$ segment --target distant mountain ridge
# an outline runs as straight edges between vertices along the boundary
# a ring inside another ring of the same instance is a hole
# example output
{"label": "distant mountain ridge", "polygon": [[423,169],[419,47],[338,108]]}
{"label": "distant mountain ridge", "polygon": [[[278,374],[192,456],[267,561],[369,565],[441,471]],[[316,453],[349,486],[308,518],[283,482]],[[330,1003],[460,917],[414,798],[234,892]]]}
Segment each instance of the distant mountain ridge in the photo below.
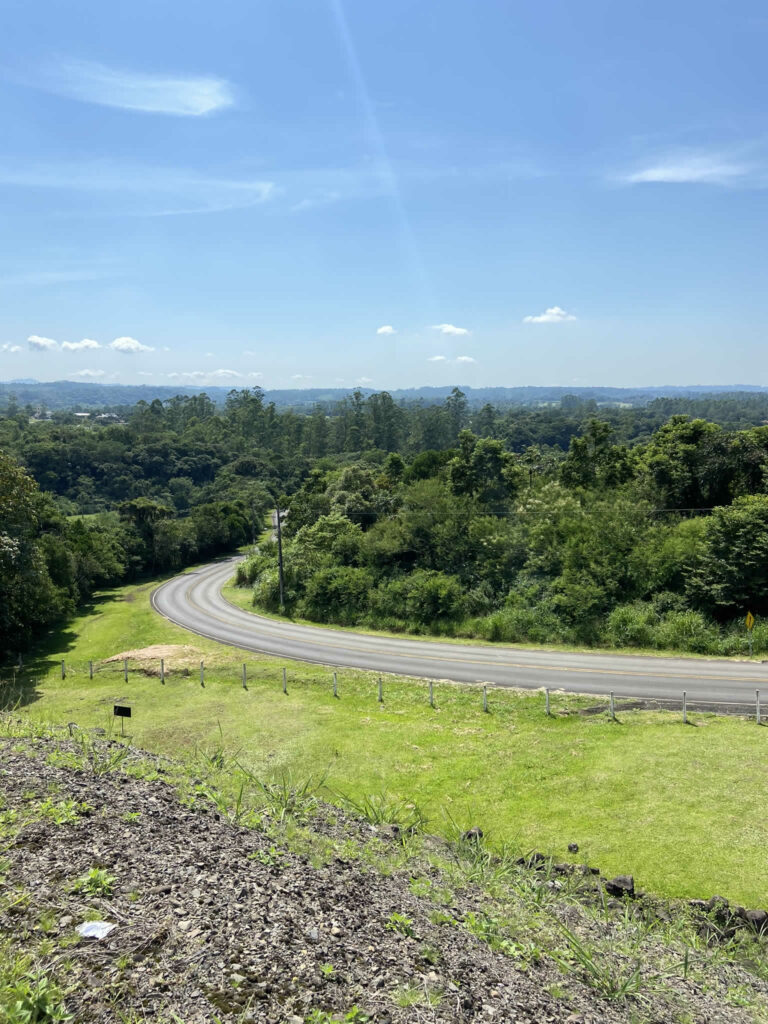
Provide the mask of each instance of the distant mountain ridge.
{"label": "distant mountain ridge", "polygon": [[[20,405],[44,406],[51,410],[81,407],[85,409],[134,405],[138,401],[167,400],[177,395],[191,395],[206,393],[216,404],[223,404],[232,387],[130,385],[64,381],[45,382],[24,379],[0,382],[0,407],[4,407],[12,394]],[[498,406],[518,405],[527,406],[558,402],[565,396],[573,396],[584,401],[593,400],[600,404],[626,404],[640,406],[660,397],[687,397],[734,392],[768,393],[768,386],[735,384],[731,385],[666,385],[647,387],[582,387],[540,386],[480,387],[460,386],[470,404],[476,406],[488,403]],[[381,390],[388,390],[395,401],[434,403],[443,401],[452,391],[452,386],[423,386],[405,389],[333,388],[279,389],[265,391],[265,400],[283,408],[307,409],[319,403],[338,401],[358,390],[366,396]]]}

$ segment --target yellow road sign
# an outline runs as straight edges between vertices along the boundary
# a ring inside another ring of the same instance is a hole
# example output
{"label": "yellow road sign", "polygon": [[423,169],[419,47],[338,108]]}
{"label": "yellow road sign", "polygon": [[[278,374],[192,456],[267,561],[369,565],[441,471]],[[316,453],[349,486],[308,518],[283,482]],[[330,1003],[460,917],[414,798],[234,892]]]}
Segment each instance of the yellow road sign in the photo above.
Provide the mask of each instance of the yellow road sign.
{"label": "yellow road sign", "polygon": [[752,630],[755,622],[755,618],[751,611],[747,613],[746,620],[746,626],[748,630]]}

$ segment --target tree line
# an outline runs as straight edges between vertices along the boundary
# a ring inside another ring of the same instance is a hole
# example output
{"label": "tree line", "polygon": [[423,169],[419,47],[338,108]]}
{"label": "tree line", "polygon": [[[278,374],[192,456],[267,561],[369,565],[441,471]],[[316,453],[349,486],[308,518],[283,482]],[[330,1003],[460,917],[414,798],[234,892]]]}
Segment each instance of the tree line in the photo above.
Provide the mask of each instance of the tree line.
{"label": "tree line", "polygon": [[[203,394],[138,404],[115,418],[81,420],[64,411],[44,420],[13,404],[0,417],[0,652],[14,653],[87,602],[98,588],[186,566],[254,541],[277,498],[291,509],[286,525],[286,591],[289,611],[310,618],[514,640],[631,644],[726,652],[741,648],[743,637],[731,623],[746,609],[768,611],[762,574],[768,397],[744,394],[658,400],[641,409],[603,408],[574,396],[543,408],[471,408],[458,388],[441,404],[395,402],[386,391],[365,397],[359,392],[305,414],[275,408],[258,389],[231,392],[223,409]],[[242,572],[263,607],[276,607],[275,555],[266,542]]]}
{"label": "tree line", "polygon": [[[675,414],[645,441],[631,446],[617,442],[611,425],[593,417],[559,458],[542,458],[539,449],[514,454],[501,441],[462,430],[454,448],[423,452],[407,462],[397,453],[343,467],[313,470],[290,501],[285,530],[285,601],[287,613],[313,620],[511,642],[557,643],[684,650],[697,653],[736,654],[748,649],[743,619],[747,611],[768,616],[768,426],[732,432],[705,420]],[[254,604],[276,612],[280,601],[273,545],[266,544],[238,570],[240,582],[254,587]],[[759,618],[754,637],[756,650],[768,650],[768,630]]]}

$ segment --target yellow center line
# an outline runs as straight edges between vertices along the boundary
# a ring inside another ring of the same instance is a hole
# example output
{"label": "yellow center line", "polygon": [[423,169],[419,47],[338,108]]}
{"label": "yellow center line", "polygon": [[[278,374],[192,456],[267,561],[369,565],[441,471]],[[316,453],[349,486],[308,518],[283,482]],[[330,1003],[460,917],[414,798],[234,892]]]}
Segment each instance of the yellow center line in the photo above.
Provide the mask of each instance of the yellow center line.
{"label": "yellow center line", "polygon": [[[528,670],[535,672],[554,672],[592,674],[685,681],[689,679],[693,682],[724,681],[749,684],[755,680],[747,678],[722,675],[702,677],[698,678],[686,675],[614,669],[590,668],[571,666],[537,665],[507,661],[484,661],[480,659],[465,659],[454,656],[445,656],[416,653],[368,652],[313,637],[311,641],[303,641],[314,645],[340,651],[353,656],[369,653],[379,654],[394,658],[412,658],[420,660],[471,665],[481,668],[506,668]],[[227,626],[233,626],[232,622],[217,615],[198,604],[191,596],[191,591],[204,582],[206,578],[197,580],[185,590],[185,600],[203,614]],[[285,634],[260,627],[257,636],[269,637],[284,641],[293,639]],[[259,622],[264,621],[254,614],[253,619]],[[243,612],[245,616],[251,613]]]}

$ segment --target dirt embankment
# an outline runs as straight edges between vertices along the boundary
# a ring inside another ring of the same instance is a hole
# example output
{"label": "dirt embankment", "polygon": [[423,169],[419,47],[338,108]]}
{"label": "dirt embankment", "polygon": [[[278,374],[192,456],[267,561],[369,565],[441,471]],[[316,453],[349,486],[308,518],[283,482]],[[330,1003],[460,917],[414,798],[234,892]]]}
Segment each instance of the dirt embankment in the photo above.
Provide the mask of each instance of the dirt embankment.
{"label": "dirt embankment", "polygon": [[[224,819],[212,805],[186,806],[162,779],[148,782],[119,771],[104,774],[65,765],[67,746],[29,739],[23,746],[0,740],[0,782],[7,820],[37,808],[7,844],[6,892],[22,896],[3,901],[2,930],[20,947],[38,951],[64,990],[67,1011],[81,1024],[119,1020],[171,1021],[173,1013],[185,1024],[238,1021],[302,1024],[306,1021],[445,1022],[515,1022],[519,1024],[607,1024],[643,1020],[669,1020],[654,1002],[608,1000],[574,976],[569,978],[547,957],[523,965],[457,924],[473,911],[471,892],[443,907],[413,892],[407,871],[383,876],[359,861],[337,857],[317,867],[259,830],[241,828]],[[681,981],[681,993],[698,1024],[754,1020],[752,1016]],[[116,925],[105,939],[78,939],[75,927],[94,917]],[[348,831],[354,842],[371,830],[357,821]],[[320,831],[342,839],[343,824],[325,825]]]}

